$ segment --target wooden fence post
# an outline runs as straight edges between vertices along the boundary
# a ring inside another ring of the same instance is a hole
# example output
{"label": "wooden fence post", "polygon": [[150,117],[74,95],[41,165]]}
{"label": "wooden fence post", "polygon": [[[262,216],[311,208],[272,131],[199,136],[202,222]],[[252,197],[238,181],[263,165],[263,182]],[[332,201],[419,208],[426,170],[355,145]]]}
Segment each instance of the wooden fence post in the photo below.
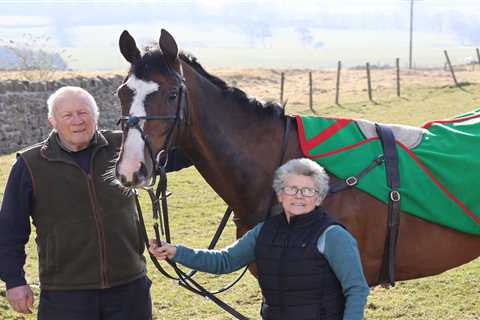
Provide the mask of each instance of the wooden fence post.
{"label": "wooden fence post", "polygon": [[340,81],[341,65],[341,61],[338,61],[337,71],[336,88],[336,96],[335,101],[336,105],[339,105],[339,99]]}
{"label": "wooden fence post", "polygon": [[372,94],[371,82],[370,71],[370,66],[368,62],[366,64],[367,78],[368,92],[368,96],[370,101],[373,101]]}
{"label": "wooden fence post", "polygon": [[448,55],[447,50],[444,50],[444,54],[451,73],[455,84],[458,87],[460,87],[459,83],[457,81],[452,64],[451,63]]}
{"label": "wooden fence post", "polygon": [[477,62],[480,66],[480,52],[479,48],[476,48],[477,58]]}
{"label": "wooden fence post", "polygon": [[312,77],[312,73],[310,70],[309,75],[309,102],[310,110],[313,112],[315,112],[313,108],[313,90]]}
{"label": "wooden fence post", "polygon": [[281,72],[281,76],[280,93],[280,102],[283,106],[284,100],[283,100],[284,98],[284,83],[285,79],[284,72]]}
{"label": "wooden fence post", "polygon": [[400,97],[400,67],[399,58],[396,58],[396,75],[397,91],[397,96]]}

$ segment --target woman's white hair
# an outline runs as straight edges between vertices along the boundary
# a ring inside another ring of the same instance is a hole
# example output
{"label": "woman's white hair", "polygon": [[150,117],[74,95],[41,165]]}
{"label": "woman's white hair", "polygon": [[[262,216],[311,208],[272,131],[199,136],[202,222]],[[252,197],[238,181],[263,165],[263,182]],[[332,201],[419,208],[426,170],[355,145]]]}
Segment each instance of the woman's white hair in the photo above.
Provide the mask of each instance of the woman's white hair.
{"label": "woman's white hair", "polygon": [[84,98],[91,110],[96,120],[98,120],[99,114],[98,107],[94,98],[89,92],[84,89],[80,87],[72,86],[65,86],[55,91],[53,94],[51,94],[47,101],[48,111],[48,116],[53,117],[55,113],[56,109],[56,105],[58,101],[58,99],[63,97],[67,95],[75,95],[78,97]]}
{"label": "woman's white hair", "polygon": [[299,159],[294,159],[290,160],[278,168],[274,173],[273,188],[277,194],[285,187],[286,178],[290,175],[301,175],[309,177],[313,179],[315,187],[318,191],[320,201],[323,201],[328,193],[329,187],[329,177],[322,166],[315,162],[307,158],[301,158]]}

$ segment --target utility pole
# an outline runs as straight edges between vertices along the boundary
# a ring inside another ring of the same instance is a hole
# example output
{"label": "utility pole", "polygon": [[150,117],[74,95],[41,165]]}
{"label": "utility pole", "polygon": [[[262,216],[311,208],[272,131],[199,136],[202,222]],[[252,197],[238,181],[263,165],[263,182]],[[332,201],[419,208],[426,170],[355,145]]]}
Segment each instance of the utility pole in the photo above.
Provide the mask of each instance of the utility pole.
{"label": "utility pole", "polygon": [[410,33],[409,52],[409,69],[412,69],[412,55],[413,37],[413,14],[414,0],[410,0]]}
{"label": "utility pole", "polygon": [[416,1],[420,1],[418,0],[409,0],[410,2],[410,28],[409,47],[409,69],[412,69],[413,53],[412,55],[413,49],[413,22],[414,2]]}

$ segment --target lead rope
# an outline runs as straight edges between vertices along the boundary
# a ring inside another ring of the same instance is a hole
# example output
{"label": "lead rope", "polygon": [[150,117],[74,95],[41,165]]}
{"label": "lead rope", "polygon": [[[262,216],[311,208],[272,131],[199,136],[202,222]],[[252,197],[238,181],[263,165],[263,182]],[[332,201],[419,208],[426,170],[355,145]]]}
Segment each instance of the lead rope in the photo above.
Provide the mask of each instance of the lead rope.
{"label": "lead rope", "polygon": [[[154,255],[149,252],[149,255],[154,265],[163,275],[172,280],[176,280],[179,285],[196,294],[209,299],[237,319],[243,320],[247,320],[247,318],[214,295],[225,291],[232,287],[242,278],[249,266],[246,266],[238,278],[226,286],[214,292],[209,291],[193,279],[194,271],[187,274],[177,267],[176,263],[167,258],[166,261],[173,269],[177,275],[177,277],[170,275],[160,264]],[[155,240],[157,245],[161,245],[161,238],[160,233],[165,236],[167,242],[171,243],[169,223],[167,198],[171,195],[166,191],[167,187],[167,177],[165,172],[165,168],[167,161],[162,165],[158,165],[155,169],[155,176],[159,175],[160,177],[155,194],[152,190],[153,183],[146,189],[152,203],[152,208],[154,223]],[[213,249],[218,241],[232,212],[232,208],[228,207],[210,244],[208,249]],[[140,229],[146,246],[148,248],[149,242],[142,211],[139,201],[136,189],[134,195],[139,218]],[[288,144],[288,135],[290,127],[290,117],[286,116],[284,133],[281,153],[280,164],[283,164]],[[138,125],[134,126],[141,132],[143,138],[147,145],[152,157],[153,155],[148,138],[144,136],[143,131]],[[270,217],[274,196],[272,196],[266,218]],[[177,127],[176,126],[180,108],[179,106],[173,128]],[[168,133],[168,138],[171,138],[172,130]],[[158,163],[154,158],[153,164]],[[167,143],[167,157],[169,146]]]}
{"label": "lead rope", "polygon": [[[160,264],[157,258],[149,252],[151,260],[157,269],[165,276],[170,279],[177,281],[179,285],[198,295],[209,299],[237,319],[244,320],[249,319],[218,298],[214,294],[210,292],[178,268],[176,264],[169,259],[166,260],[169,265],[173,268],[178,277],[170,275]],[[140,229],[146,246],[148,249],[149,242],[142,211],[138,198],[137,192],[134,192],[135,200],[138,212]],[[165,226],[165,234],[167,243],[170,239],[169,229],[165,223],[165,219],[168,215],[168,208],[166,204],[167,195],[165,190],[161,190],[161,194],[162,208],[164,202],[167,209],[167,212],[163,211],[163,223]],[[160,235],[158,223],[155,219],[154,228],[157,245],[160,245]],[[157,211],[160,207],[157,202],[152,205],[157,207]],[[153,192],[150,188],[148,191],[151,198],[153,193]]]}
{"label": "lead rope", "polygon": [[[137,129],[140,133],[148,149],[154,168],[153,178],[148,184],[146,189],[152,203],[155,237],[157,244],[160,245],[160,227],[162,235],[165,234],[166,241],[171,243],[170,238],[167,197],[170,195],[166,190],[167,186],[167,181],[165,169],[168,159],[168,152],[175,129],[179,124],[178,119],[185,120],[185,115],[181,105],[182,99],[180,98],[178,103],[175,117],[147,116],[141,117],[125,116],[120,118],[119,123],[122,121],[127,121],[127,127]],[[247,318],[215,296],[214,294],[222,292],[230,288],[242,278],[246,271],[247,267],[237,279],[230,284],[216,292],[210,292],[177,267],[175,263],[167,259],[167,263],[171,266],[177,275],[177,277],[170,275],[160,264],[154,255],[149,252],[150,258],[157,269],[165,276],[170,279],[177,281],[179,285],[194,293],[210,299],[237,319],[243,320]],[[160,165],[159,159],[162,155],[161,153],[155,158],[148,136],[143,131],[139,124],[139,120],[161,120],[165,118],[175,121],[168,133],[164,146],[166,155],[163,165]],[[149,242],[142,211],[139,201],[137,191],[133,190],[139,218],[140,230],[146,246],[148,248]],[[222,229],[217,231],[211,245],[215,245],[223,230],[232,211],[229,207],[226,212],[221,224]],[[155,184],[157,175],[161,176],[154,194],[152,188]],[[183,97],[185,91],[183,84],[179,91],[179,96]]]}
{"label": "lead rope", "polygon": [[[167,176],[164,167],[160,167],[157,172],[160,177],[155,195],[151,189],[147,190],[153,203],[156,203],[156,206],[151,208],[154,209],[153,214],[154,221],[160,220],[160,224],[162,232],[165,231],[165,236],[166,242],[171,242],[169,224],[169,220],[167,198],[170,194],[166,191],[167,185]],[[226,211],[207,249],[213,249],[217,243],[233,211],[232,207],[227,207]],[[234,281],[215,291],[209,291],[210,294],[217,294],[225,291],[232,287],[241,279],[248,269],[247,265],[242,272]],[[153,225],[156,237],[157,245],[160,245],[160,234],[157,221]],[[183,274],[188,278],[192,278],[196,271],[192,271],[187,274]],[[161,208],[158,204],[158,199],[161,199]]]}

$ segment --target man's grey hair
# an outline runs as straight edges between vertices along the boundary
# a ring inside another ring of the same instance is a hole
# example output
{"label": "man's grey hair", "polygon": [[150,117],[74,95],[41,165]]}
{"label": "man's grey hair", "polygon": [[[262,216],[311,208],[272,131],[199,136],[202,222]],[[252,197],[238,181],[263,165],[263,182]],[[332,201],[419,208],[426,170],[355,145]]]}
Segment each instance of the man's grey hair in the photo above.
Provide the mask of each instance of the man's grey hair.
{"label": "man's grey hair", "polygon": [[329,187],[329,177],[322,166],[315,162],[307,158],[296,159],[290,160],[278,168],[274,173],[273,188],[277,194],[280,193],[285,186],[285,181],[289,175],[301,175],[309,177],[313,179],[315,187],[318,191],[320,201],[323,201],[328,193]]}
{"label": "man's grey hair", "polygon": [[91,111],[95,118],[95,120],[98,120],[99,114],[98,107],[96,102],[94,98],[89,92],[84,89],[80,87],[72,86],[65,86],[55,91],[53,94],[51,94],[47,101],[48,111],[48,116],[53,117],[55,113],[56,105],[58,99],[66,95],[70,95],[72,94],[84,98],[91,110]]}

